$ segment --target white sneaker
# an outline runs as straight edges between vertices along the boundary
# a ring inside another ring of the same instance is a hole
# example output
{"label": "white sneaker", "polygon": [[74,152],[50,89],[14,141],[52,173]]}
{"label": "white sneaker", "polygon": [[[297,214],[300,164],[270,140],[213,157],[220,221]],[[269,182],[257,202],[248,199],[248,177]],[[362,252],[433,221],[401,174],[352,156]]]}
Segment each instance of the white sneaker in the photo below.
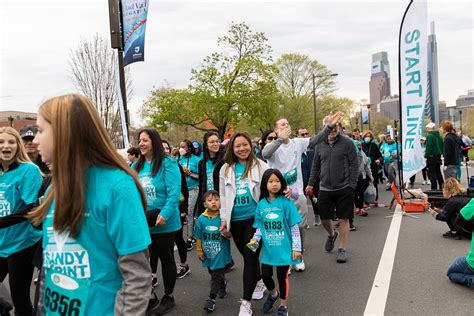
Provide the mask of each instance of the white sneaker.
{"label": "white sneaker", "polygon": [[257,283],[257,284],[252,295],[252,299],[255,300],[259,300],[263,298],[264,297],[264,293],[266,289],[266,288],[262,280],[260,279]]}
{"label": "white sneaker", "polygon": [[242,300],[242,302],[240,306],[239,315],[240,316],[251,316],[252,314],[251,303],[248,301],[246,301]]}
{"label": "white sneaker", "polygon": [[305,264],[303,258],[302,258],[300,263],[294,265],[294,270],[298,272],[302,272],[305,271]]}
{"label": "white sneaker", "polygon": [[422,184],[422,185],[426,185],[427,183],[427,181],[423,181]]}
{"label": "white sneaker", "polygon": [[321,224],[321,222],[320,215],[316,214],[314,215],[315,217],[313,225],[316,226],[320,226]]}
{"label": "white sneaker", "polygon": [[431,185],[431,182],[428,180],[426,184],[429,185]]}

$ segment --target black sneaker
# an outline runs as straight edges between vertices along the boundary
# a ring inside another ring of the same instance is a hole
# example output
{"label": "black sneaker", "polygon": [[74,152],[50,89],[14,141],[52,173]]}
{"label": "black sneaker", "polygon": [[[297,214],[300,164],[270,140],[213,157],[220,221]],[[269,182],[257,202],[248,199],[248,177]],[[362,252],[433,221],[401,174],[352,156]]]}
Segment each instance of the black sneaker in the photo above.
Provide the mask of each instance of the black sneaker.
{"label": "black sneaker", "polygon": [[157,308],[160,302],[156,295],[156,294],[153,289],[151,293],[151,298],[149,300],[147,308],[147,312],[150,312],[156,308]]}
{"label": "black sneaker", "polygon": [[8,302],[2,298],[0,296],[0,315],[10,315],[10,311],[13,309],[13,306]]}
{"label": "black sneaker", "polygon": [[328,236],[325,245],[325,250],[328,252],[332,251],[334,247],[336,239],[337,239],[338,233],[337,231],[334,231],[334,235],[332,236]]}
{"label": "black sneaker", "polygon": [[347,253],[345,249],[341,248],[338,249],[337,259],[337,263],[346,263],[347,261]]}
{"label": "black sneaker", "polygon": [[178,265],[177,270],[177,274],[176,278],[178,279],[182,279],[183,278],[190,273],[190,270],[189,265],[184,266]]}
{"label": "black sneaker", "polygon": [[189,240],[185,240],[187,241],[185,242],[187,251],[191,251],[193,249],[194,245],[194,244],[191,239],[187,239]]}
{"label": "black sneaker", "polygon": [[173,296],[170,296],[165,294],[162,298],[160,303],[158,307],[154,310],[158,315],[165,314],[171,311],[175,306],[175,301]]}
{"label": "black sneaker", "polygon": [[272,310],[274,303],[278,300],[279,296],[279,292],[275,297],[270,293],[269,293],[265,302],[263,306],[263,309],[264,313],[268,313]]}
{"label": "black sneaker", "polygon": [[357,230],[355,226],[353,225],[354,224],[350,225],[350,231],[356,231]]}
{"label": "black sneaker", "polygon": [[219,290],[218,295],[220,299],[227,297],[228,291],[228,284],[227,280],[224,280],[224,284],[222,284]]}
{"label": "black sneaker", "polygon": [[212,313],[214,311],[215,307],[215,303],[216,303],[215,299],[208,298],[205,303],[204,308],[208,313]]}

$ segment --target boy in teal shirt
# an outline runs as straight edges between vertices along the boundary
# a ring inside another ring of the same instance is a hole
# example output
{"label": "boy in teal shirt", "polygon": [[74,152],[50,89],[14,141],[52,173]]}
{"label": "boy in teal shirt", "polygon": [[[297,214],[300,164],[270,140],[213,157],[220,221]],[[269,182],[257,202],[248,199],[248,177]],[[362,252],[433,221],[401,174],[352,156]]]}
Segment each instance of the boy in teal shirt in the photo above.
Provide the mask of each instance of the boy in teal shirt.
{"label": "boy in teal shirt", "polygon": [[207,267],[211,275],[211,289],[209,297],[205,302],[204,309],[210,313],[214,311],[215,307],[215,301],[218,294],[221,299],[227,296],[227,282],[225,278],[225,266],[231,262],[230,241],[221,235],[219,228],[221,223],[220,212],[220,202],[219,193],[213,189],[204,194],[203,198],[206,209],[198,218],[194,232],[194,236],[196,239],[197,250],[199,258],[202,262],[202,267]]}

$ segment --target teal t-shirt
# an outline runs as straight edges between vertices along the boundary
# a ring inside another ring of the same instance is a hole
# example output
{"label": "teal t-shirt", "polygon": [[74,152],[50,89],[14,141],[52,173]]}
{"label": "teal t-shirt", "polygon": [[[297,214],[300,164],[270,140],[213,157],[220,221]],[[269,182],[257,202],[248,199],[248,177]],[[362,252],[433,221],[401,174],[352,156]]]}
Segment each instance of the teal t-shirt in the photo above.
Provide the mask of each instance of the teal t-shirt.
{"label": "teal t-shirt", "polygon": [[205,169],[206,167],[206,173],[207,182],[206,184],[208,192],[210,190],[214,190],[214,187],[213,174],[216,164],[210,160],[208,160],[207,159]]}
{"label": "teal t-shirt", "polygon": [[395,142],[391,144],[385,143],[381,146],[381,152],[384,158],[384,163],[390,163],[391,161],[391,156],[393,152],[396,152],[397,148],[397,146]]}
{"label": "teal t-shirt", "polygon": [[[178,159],[179,164],[183,167],[186,167],[191,170],[192,173],[197,174],[198,174],[198,165],[201,158],[200,156],[197,156],[193,154],[188,157],[181,156]],[[198,187],[199,182],[198,179],[195,179],[189,176],[186,176],[186,180],[189,191],[190,190]]]}
{"label": "teal t-shirt", "polygon": [[[166,220],[166,224],[162,226],[157,226],[150,228],[150,233],[166,233],[176,231],[180,229],[181,225],[179,209],[179,201],[181,190],[181,176],[179,168],[176,161],[167,156],[163,160],[161,166],[156,175],[152,176],[152,163],[145,161],[143,166],[138,175],[139,180],[145,192],[147,200],[147,210],[161,209],[160,215]],[[131,167],[135,168],[136,164]]]}
{"label": "teal t-shirt", "polygon": [[221,218],[220,215],[213,218],[206,216],[204,212],[199,217],[197,221],[193,236],[197,239],[201,240],[203,251],[206,258],[202,263],[202,266],[214,270],[224,268],[231,260],[230,240],[225,238],[221,235],[219,230],[221,222]]}
{"label": "teal t-shirt", "polygon": [[257,204],[253,198],[250,191],[248,183],[248,177],[241,178],[246,166],[246,164],[235,163],[235,171],[236,193],[233,210],[232,209],[231,221],[237,221],[250,219],[255,216],[255,211]]}
{"label": "teal t-shirt", "polygon": [[[42,180],[41,174],[39,169],[34,163],[21,163],[16,167],[6,172],[0,172],[0,217],[4,217],[13,214],[25,206],[37,202],[38,196],[38,192],[41,186]],[[41,237],[41,231],[34,228],[28,220],[0,230],[0,258],[6,258],[15,253],[34,245]]]}
{"label": "teal t-shirt", "polygon": [[[470,199],[472,200],[460,211],[460,213],[464,218],[467,221],[474,221],[474,199]],[[474,234],[471,240],[471,248],[466,258],[466,260],[469,266],[474,269]]]}
{"label": "teal t-shirt", "polygon": [[262,243],[261,262],[268,265],[277,266],[282,266],[295,264],[299,261],[292,261],[292,242],[291,227],[303,221],[297,209],[292,201],[282,196],[279,196],[273,200],[263,199],[259,201],[255,215],[254,228],[260,228],[262,235]]}
{"label": "teal t-shirt", "polygon": [[44,303],[47,315],[114,315],[115,298],[122,285],[123,278],[120,272],[118,262],[119,256],[127,255],[146,250],[151,242],[139,191],[132,177],[121,170],[94,166],[86,170],[86,212],[79,234],[74,238],[66,233],[60,234],[53,230],[54,200],[43,224],[43,265],[45,273],[45,292]]}

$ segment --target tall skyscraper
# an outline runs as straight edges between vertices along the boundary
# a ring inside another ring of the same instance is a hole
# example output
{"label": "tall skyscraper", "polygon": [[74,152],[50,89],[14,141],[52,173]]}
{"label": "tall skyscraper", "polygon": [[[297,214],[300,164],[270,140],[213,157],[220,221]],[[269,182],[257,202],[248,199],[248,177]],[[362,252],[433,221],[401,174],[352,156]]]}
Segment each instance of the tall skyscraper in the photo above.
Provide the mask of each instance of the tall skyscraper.
{"label": "tall skyscraper", "polygon": [[[371,79],[369,83],[370,101],[371,104],[376,105],[380,103],[380,101],[386,97],[389,97],[391,93],[390,88],[390,75],[388,57],[387,52],[379,52],[372,55]],[[370,108],[378,108],[374,106]]]}
{"label": "tall skyscraper", "polygon": [[428,56],[427,93],[427,97],[425,107],[425,117],[429,119],[439,125],[440,120],[439,115],[439,96],[438,73],[437,44],[436,40],[435,29],[435,24],[433,20],[430,25],[431,33],[428,37]]}

